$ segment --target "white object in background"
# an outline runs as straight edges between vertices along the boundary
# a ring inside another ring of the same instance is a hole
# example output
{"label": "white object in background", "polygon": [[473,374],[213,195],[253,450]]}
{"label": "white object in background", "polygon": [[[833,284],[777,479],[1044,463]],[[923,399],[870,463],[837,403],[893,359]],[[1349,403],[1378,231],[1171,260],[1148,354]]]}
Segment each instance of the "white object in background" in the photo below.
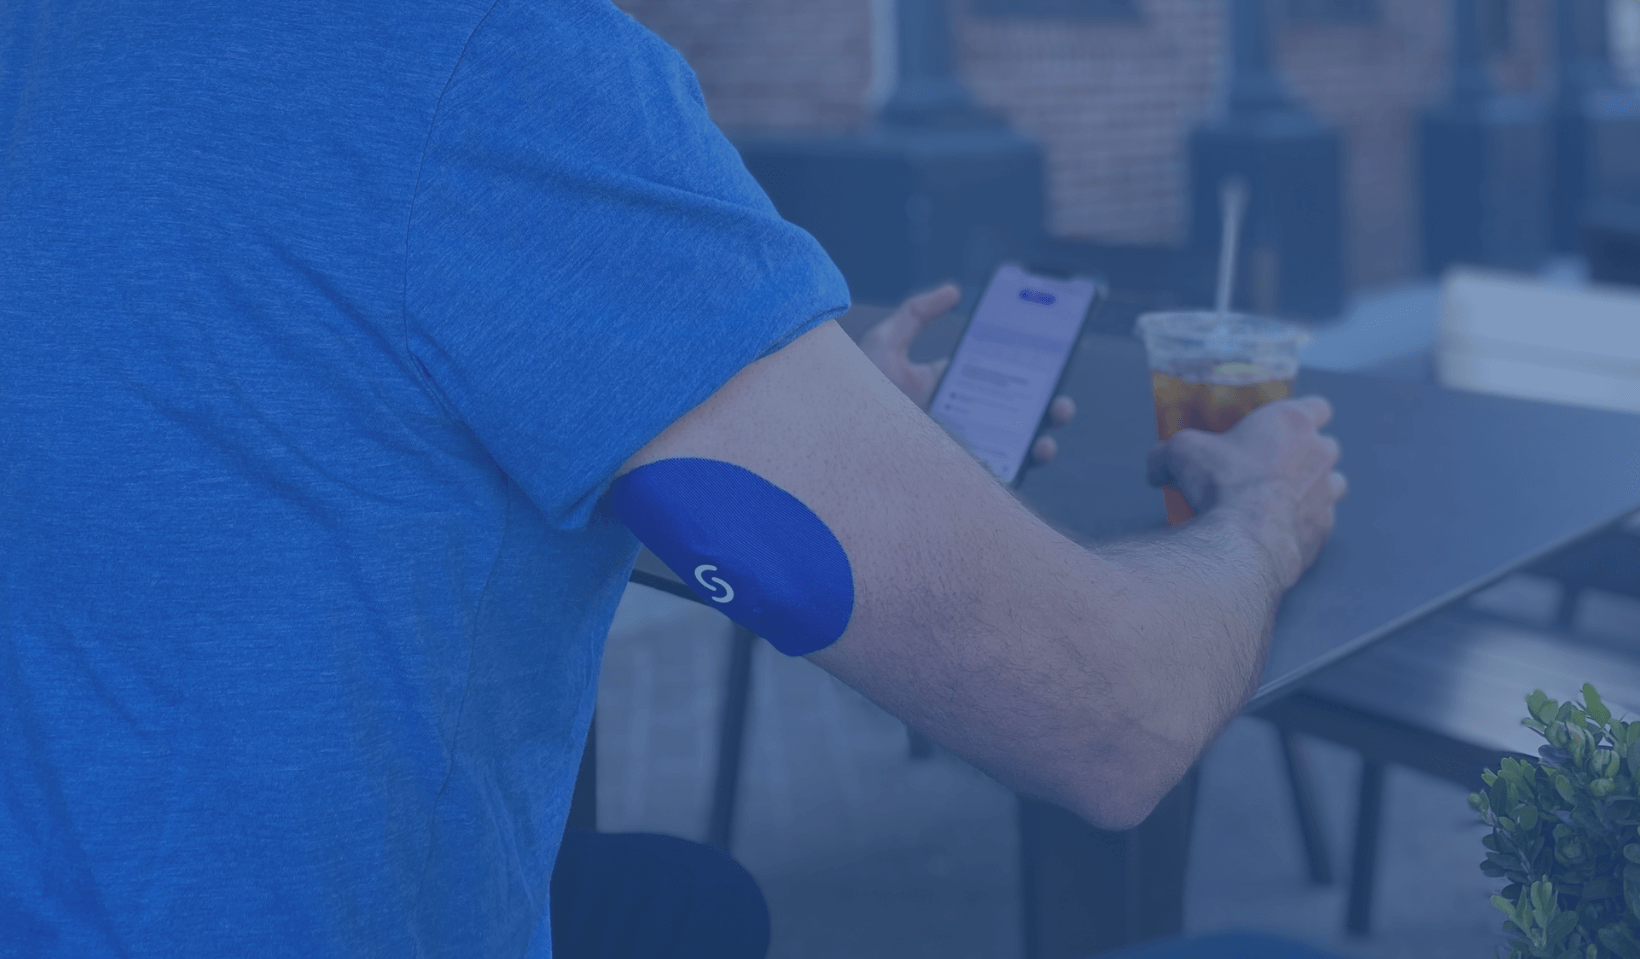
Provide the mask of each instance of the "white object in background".
{"label": "white object in background", "polygon": [[1351,372],[1371,372],[1392,364],[1415,363],[1433,356],[1437,340],[1440,291],[1438,282],[1420,279],[1362,292],[1353,297],[1346,315],[1340,322],[1313,327],[1313,339],[1302,355],[1303,368]]}
{"label": "white object in background", "polygon": [[1621,73],[1631,84],[1640,84],[1640,0],[1609,0],[1611,41],[1613,57]]}
{"label": "white object in background", "polygon": [[1246,181],[1239,177],[1227,177],[1221,184],[1221,245],[1216,288],[1215,313],[1228,314],[1233,303],[1235,283],[1243,221],[1248,201],[1248,187]]}
{"label": "white object in background", "polygon": [[898,11],[897,0],[870,0],[872,71],[864,96],[865,107],[874,114],[888,102],[897,87],[899,75],[898,39]]}
{"label": "white object in background", "polygon": [[1549,285],[1531,277],[1459,267],[1448,272],[1443,281],[1437,366],[1442,384],[1456,389],[1640,413],[1640,293],[1617,287]]}

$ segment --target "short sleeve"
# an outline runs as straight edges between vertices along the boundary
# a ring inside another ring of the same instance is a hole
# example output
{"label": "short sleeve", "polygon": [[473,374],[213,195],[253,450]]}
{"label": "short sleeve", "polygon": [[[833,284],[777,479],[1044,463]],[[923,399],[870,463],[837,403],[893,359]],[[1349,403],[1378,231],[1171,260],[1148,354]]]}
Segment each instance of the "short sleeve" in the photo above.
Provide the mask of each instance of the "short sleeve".
{"label": "short sleeve", "polygon": [[694,76],[676,52],[605,0],[501,0],[474,34],[442,98],[425,152],[410,220],[405,303],[408,344],[442,403],[471,430],[552,522],[569,529],[583,523],[620,464],[748,364],[847,309],[847,286],[817,242],[781,218],[709,118]]}

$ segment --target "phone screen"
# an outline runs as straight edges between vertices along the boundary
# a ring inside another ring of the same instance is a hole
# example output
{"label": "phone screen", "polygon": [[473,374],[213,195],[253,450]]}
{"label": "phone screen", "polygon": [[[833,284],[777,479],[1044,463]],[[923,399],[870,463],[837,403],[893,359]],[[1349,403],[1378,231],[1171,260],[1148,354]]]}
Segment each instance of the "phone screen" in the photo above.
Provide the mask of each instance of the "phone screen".
{"label": "phone screen", "polygon": [[931,403],[930,414],[1006,483],[1015,482],[1100,286],[1092,279],[1056,279],[1031,275],[1015,264],[999,267],[981,299]]}

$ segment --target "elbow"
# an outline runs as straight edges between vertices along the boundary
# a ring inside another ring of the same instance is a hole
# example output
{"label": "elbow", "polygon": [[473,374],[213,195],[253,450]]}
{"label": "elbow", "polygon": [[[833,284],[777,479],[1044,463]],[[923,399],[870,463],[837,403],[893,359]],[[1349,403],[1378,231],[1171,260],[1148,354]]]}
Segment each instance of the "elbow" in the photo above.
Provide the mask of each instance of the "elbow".
{"label": "elbow", "polygon": [[1078,816],[1099,829],[1118,832],[1133,829],[1142,824],[1168,794],[1191,769],[1189,758],[1174,762],[1164,762],[1103,764],[1097,772],[1058,783],[1052,794],[1044,797]]}
{"label": "elbow", "polygon": [[1119,795],[1078,796],[1060,804],[1098,829],[1115,832],[1122,832],[1136,828],[1146,821],[1166,794],[1166,790],[1153,795],[1139,795],[1135,794]]}

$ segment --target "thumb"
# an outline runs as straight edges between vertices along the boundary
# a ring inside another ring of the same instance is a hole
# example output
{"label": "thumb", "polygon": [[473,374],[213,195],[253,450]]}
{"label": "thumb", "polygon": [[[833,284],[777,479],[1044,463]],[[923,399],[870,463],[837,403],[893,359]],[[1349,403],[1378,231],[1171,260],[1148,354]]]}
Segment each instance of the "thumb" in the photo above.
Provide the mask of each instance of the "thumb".
{"label": "thumb", "polygon": [[953,284],[944,284],[936,289],[911,297],[882,322],[880,328],[884,345],[892,349],[907,350],[915,337],[935,321],[949,312],[961,298],[960,289]]}

